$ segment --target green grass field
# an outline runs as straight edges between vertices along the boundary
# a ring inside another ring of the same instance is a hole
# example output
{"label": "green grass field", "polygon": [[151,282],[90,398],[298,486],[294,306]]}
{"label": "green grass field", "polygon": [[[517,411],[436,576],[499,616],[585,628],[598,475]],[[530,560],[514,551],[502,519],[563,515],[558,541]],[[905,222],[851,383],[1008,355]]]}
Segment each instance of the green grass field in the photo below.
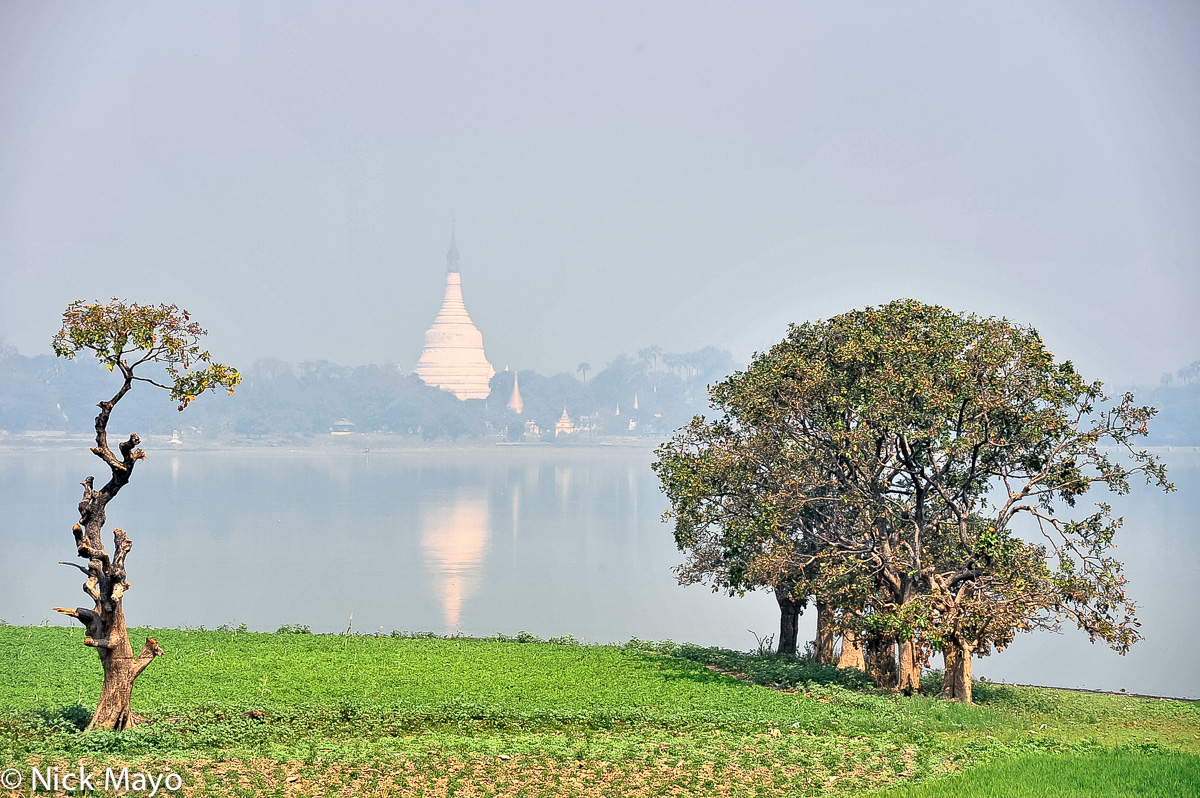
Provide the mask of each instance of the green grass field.
{"label": "green grass field", "polygon": [[1200,778],[1195,755],[1156,752],[1149,753],[1126,750],[1118,750],[1084,754],[1051,755],[1037,754],[983,765],[945,779],[929,781],[914,786],[903,786],[872,793],[873,798],[940,798],[944,796],[984,796],[1001,798],[1043,798],[1048,795],[1066,798],[1123,798],[1127,796],[1144,796],[1156,798],[1173,798],[1200,795]]}
{"label": "green grass field", "polygon": [[[670,644],[608,647],[513,641],[165,630],[152,631],[167,652],[137,681],[133,708],[151,721],[125,733],[81,733],[99,693],[101,671],[94,651],[82,645],[82,630],[62,627],[0,627],[0,769],[129,767],[181,775],[184,795],[820,795],[858,795],[881,789],[891,798],[955,796],[1197,795],[1200,782],[1200,708],[1197,704],[978,684],[975,707],[872,693],[850,674],[812,665]],[[716,672],[706,664],[782,688],[759,686]],[[29,795],[27,782],[12,795]]]}

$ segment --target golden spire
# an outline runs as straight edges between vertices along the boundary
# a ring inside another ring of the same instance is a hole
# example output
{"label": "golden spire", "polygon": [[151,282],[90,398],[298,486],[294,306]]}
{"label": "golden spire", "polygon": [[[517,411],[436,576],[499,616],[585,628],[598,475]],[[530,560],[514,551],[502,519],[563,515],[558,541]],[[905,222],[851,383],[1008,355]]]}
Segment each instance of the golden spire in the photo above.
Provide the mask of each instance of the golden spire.
{"label": "golden spire", "polygon": [[454,228],[452,224],[452,233],[450,246],[447,255],[447,273],[459,273],[459,254],[456,245]]}

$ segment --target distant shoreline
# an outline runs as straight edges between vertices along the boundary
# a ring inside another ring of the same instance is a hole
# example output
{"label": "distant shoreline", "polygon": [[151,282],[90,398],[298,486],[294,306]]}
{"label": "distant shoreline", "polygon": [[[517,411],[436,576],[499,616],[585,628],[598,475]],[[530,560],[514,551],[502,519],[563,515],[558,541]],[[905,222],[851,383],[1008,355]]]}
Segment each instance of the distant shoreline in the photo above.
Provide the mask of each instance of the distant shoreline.
{"label": "distant shoreline", "polygon": [[[349,435],[317,435],[306,437],[266,439],[188,436],[175,443],[169,435],[142,436],[142,447],[150,454],[176,453],[181,454],[222,452],[227,453],[291,453],[311,452],[326,455],[403,454],[429,452],[517,452],[576,452],[651,451],[663,441],[653,437],[599,437],[565,441],[518,442],[494,438],[469,439],[458,442],[424,440],[420,438],[382,433],[356,433]],[[94,444],[94,436],[80,433],[46,433],[23,432],[0,434],[0,453],[26,453],[87,450]]]}
{"label": "distant shoreline", "polygon": [[1142,699],[1196,703],[1200,703],[1200,698],[1192,698],[1117,691],[1100,689],[1044,685],[1002,681],[975,678],[974,682],[1004,686],[1027,687],[1031,688],[1055,690],[1090,694],[1137,698]]}
{"label": "distant shoreline", "polygon": [[[291,438],[264,438],[187,436],[174,444],[170,435],[142,435],[142,448],[156,452],[174,451],[181,453],[247,451],[317,451],[328,454],[397,453],[432,451],[478,451],[482,450],[557,451],[654,450],[667,436],[618,437],[614,436],[579,437],[568,441],[509,441],[497,437],[472,439],[455,442],[419,439],[415,436],[384,433],[355,433],[348,435],[316,435]],[[0,431],[0,451],[53,451],[92,447],[95,435],[54,431],[24,431],[17,433]],[[1155,455],[1200,454],[1200,445],[1154,445],[1139,447]],[[1116,452],[1120,447],[1099,447]]]}

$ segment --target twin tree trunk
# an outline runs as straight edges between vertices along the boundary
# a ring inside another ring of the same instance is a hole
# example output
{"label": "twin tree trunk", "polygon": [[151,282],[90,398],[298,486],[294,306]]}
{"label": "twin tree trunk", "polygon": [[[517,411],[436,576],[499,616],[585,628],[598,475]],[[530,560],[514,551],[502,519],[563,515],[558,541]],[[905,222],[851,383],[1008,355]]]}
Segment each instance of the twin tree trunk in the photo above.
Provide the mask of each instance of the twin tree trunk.
{"label": "twin tree trunk", "polygon": [[[867,657],[865,661],[858,636],[851,630],[844,634],[841,656],[835,655],[837,634],[834,609],[826,602],[818,600],[816,604],[817,614],[814,659],[816,663],[856,668],[867,671],[882,689],[899,689],[907,696],[919,691],[921,670],[916,645],[912,640],[897,641],[891,635],[874,635],[867,638]],[[781,621],[778,654],[797,655],[798,623],[804,604],[792,597],[790,584],[776,586],[776,596],[781,612]]]}
{"label": "twin tree trunk", "polygon": [[[909,696],[919,692],[922,663],[914,640],[897,640],[894,636],[885,634],[860,635],[851,630],[844,631],[840,655],[835,656],[836,625],[833,607],[825,602],[817,601],[817,625],[814,653],[815,662],[822,664],[835,664],[840,668],[856,668],[867,672],[881,689],[898,690]],[[972,703],[971,646],[960,635],[948,639],[944,653],[945,677],[940,698]],[[792,584],[783,583],[775,587],[775,595],[780,608],[780,631],[778,654],[797,655],[798,623],[805,603],[792,597]]]}
{"label": "twin tree trunk", "polygon": [[[798,652],[798,628],[799,620],[805,606],[804,600],[794,598],[792,594],[794,587],[792,583],[785,582],[775,586],[775,594],[780,610],[780,632],[777,654],[796,656]],[[814,651],[815,661],[822,664],[835,664],[836,630],[834,624],[834,610],[827,602],[817,601],[817,630]]]}
{"label": "twin tree trunk", "polygon": [[140,654],[134,658],[122,607],[122,596],[131,587],[126,578],[125,559],[133,544],[122,529],[113,529],[114,550],[110,558],[101,537],[106,518],[106,505],[128,481],[135,465],[145,454],[138,446],[140,440],[135,433],[119,445],[121,457],[117,457],[108,446],[106,427],[113,407],[131,387],[131,379],[128,375],[124,386],[111,400],[99,403],[100,411],[95,422],[97,445],[90,450],[109,466],[112,477],[100,490],[94,490],[94,478],[90,476],[83,481],[83,497],[78,506],[80,521],[72,527],[78,555],[88,562],[86,567],[72,563],[64,563],[79,568],[87,577],[82,589],[94,602],[93,608],[54,608],[59,612],[77,619],[83,624],[87,633],[84,643],[97,649],[104,672],[102,694],[88,729],[126,729],[139,720],[131,710],[130,699],[135,678],[163,651],[155,640],[148,638]]}
{"label": "twin tree trunk", "polygon": [[867,672],[882,689],[898,689],[907,696],[919,691],[921,666],[914,641],[897,641],[890,635],[866,635],[866,656],[863,650],[863,638],[852,630],[847,630],[843,635],[842,649],[836,665],[840,668],[855,668]]}
{"label": "twin tree trunk", "polygon": [[[804,600],[794,598],[792,592],[795,586],[791,583],[785,582],[775,586],[775,594],[780,610],[780,632],[777,654],[796,656],[798,652],[798,626],[805,604]],[[835,653],[836,635],[834,610],[828,603],[818,600],[816,604],[817,614],[817,627],[814,654],[815,662],[822,664],[835,664]]]}

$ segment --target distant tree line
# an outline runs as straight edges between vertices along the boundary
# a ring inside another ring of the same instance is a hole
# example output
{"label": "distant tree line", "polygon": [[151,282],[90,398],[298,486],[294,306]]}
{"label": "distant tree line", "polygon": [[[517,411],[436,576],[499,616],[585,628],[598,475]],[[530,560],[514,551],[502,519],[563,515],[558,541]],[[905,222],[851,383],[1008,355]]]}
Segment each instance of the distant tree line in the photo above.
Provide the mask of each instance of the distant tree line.
{"label": "distant tree line", "polygon": [[1157,445],[1200,445],[1200,359],[1172,373],[1164,373],[1157,388],[1138,392],[1157,408],[1159,412],[1149,438],[1149,443]]}
{"label": "distant tree line", "polygon": [[1200,384],[1200,360],[1197,360],[1180,369],[1173,375],[1169,372],[1162,375],[1160,382],[1161,386],[1170,386],[1174,384],[1176,377],[1183,385]]}
{"label": "distant tree line", "polygon": [[[264,438],[324,435],[341,419],[351,421],[355,432],[383,432],[435,440],[456,440],[492,436],[521,441],[532,426],[541,431],[543,440],[553,440],[555,425],[565,410],[577,431],[567,441],[599,436],[657,435],[664,438],[706,404],[706,387],[734,370],[732,354],[709,346],[693,352],[669,353],[656,346],[640,349],[636,357],[622,353],[594,374],[591,367],[549,376],[530,370],[497,372],[489,399],[460,401],[450,393],[425,385],[417,376],[391,364],[349,367],[318,359],[296,363],[263,357],[244,370],[235,400],[196,407],[183,418],[173,408],[134,393],[125,400],[147,434],[170,434],[175,430],[212,437]],[[95,362],[62,360],[48,354],[29,357],[0,342],[0,429],[12,433],[33,430],[91,433],[94,424],[95,398],[111,388],[112,375]],[[516,377],[524,407],[519,415],[508,408]]]}

